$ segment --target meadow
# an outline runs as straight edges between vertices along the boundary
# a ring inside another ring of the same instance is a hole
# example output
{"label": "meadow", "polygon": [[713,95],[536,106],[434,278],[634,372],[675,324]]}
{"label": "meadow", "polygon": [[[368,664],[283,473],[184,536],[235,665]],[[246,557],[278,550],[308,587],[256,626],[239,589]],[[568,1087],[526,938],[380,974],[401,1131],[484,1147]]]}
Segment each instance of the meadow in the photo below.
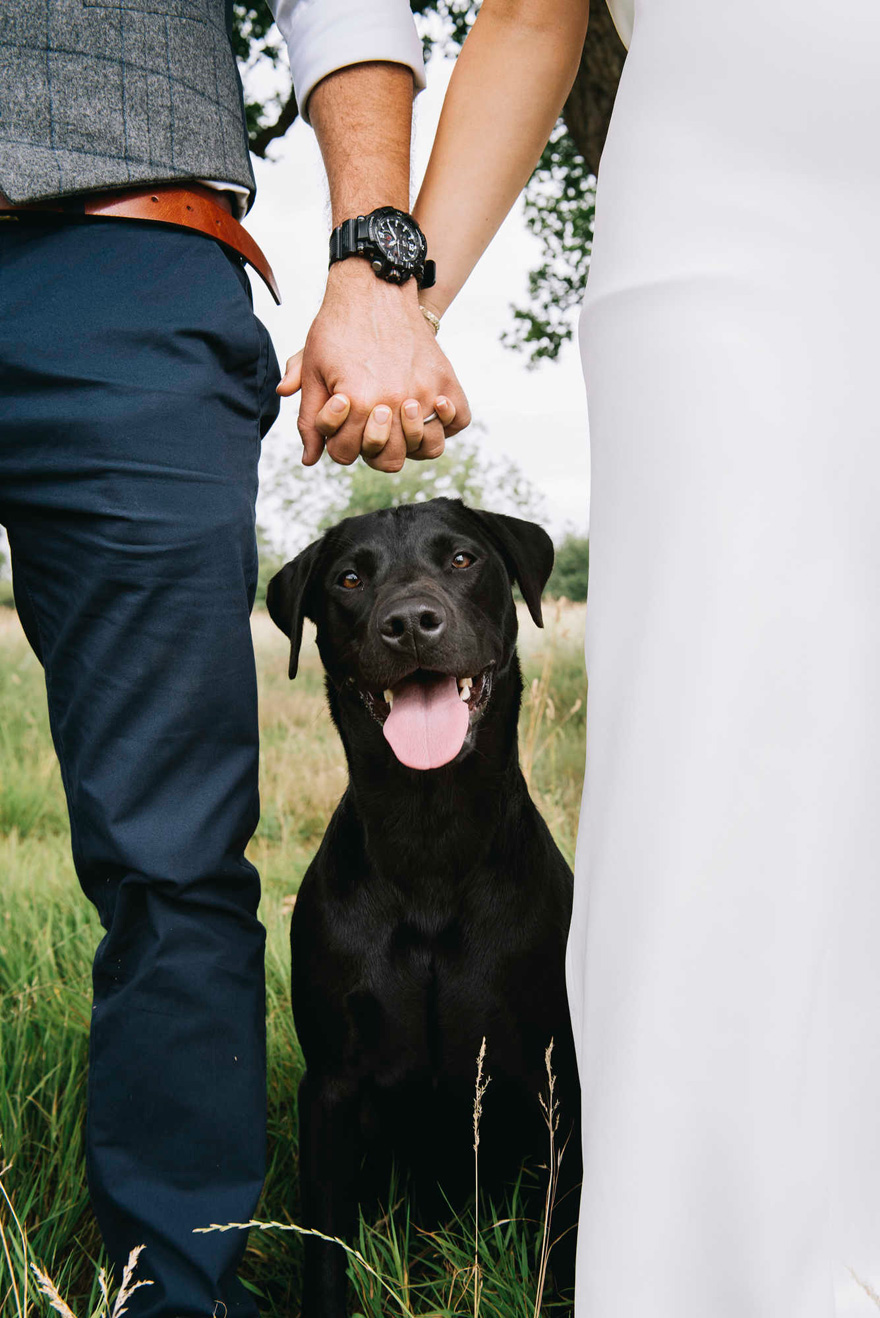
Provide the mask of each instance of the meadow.
{"label": "meadow", "polygon": [[[91,959],[102,932],[97,917],[79,889],[69,853],[67,812],[48,729],[41,669],[26,645],[12,609],[0,608],[0,1142],[0,1318],[21,1318],[49,1311],[25,1263],[35,1262],[49,1275],[77,1318],[86,1318],[106,1307],[98,1280],[102,1259],[99,1236],[89,1210],[82,1153]],[[261,691],[262,819],[248,853],[263,877],[261,917],[268,930],[269,1169],[258,1218],[286,1226],[296,1222],[297,1184],[295,1092],[303,1066],[289,1008],[289,919],[298,886],[345,784],[344,758],[326,710],[321,669],[311,635],[307,638],[296,683],[287,682],[287,645],[263,611],[255,613],[254,632]],[[521,760],[534,796],[569,862],[573,856],[583,770],[586,690],[582,649],[584,606],[549,601],[542,633],[521,613],[520,650],[526,684],[520,728]],[[474,1312],[474,1218],[427,1237],[411,1224],[403,1201],[378,1224],[363,1224],[360,1246],[366,1265],[356,1265],[358,1309],[366,1318],[385,1313],[454,1315]],[[477,1233],[482,1313],[531,1318],[535,1310],[541,1252],[541,1222],[519,1220],[515,1200],[501,1216],[483,1210]],[[298,1312],[300,1239],[295,1230],[252,1231],[243,1274],[269,1318]]]}

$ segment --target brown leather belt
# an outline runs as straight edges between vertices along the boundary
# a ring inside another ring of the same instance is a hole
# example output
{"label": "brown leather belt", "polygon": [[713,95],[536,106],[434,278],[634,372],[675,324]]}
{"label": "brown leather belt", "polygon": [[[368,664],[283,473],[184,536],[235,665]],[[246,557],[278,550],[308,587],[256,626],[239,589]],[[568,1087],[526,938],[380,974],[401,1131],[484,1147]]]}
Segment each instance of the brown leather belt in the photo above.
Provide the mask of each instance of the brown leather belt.
{"label": "brown leather belt", "polygon": [[185,186],[160,184],[141,189],[108,191],[15,206],[0,192],[0,214],[56,212],[74,217],[79,215],[154,221],[192,229],[211,237],[238,253],[258,273],[278,305],[281,300],[275,277],[265,256],[255,241],[225,207],[212,190],[197,183],[189,183]]}

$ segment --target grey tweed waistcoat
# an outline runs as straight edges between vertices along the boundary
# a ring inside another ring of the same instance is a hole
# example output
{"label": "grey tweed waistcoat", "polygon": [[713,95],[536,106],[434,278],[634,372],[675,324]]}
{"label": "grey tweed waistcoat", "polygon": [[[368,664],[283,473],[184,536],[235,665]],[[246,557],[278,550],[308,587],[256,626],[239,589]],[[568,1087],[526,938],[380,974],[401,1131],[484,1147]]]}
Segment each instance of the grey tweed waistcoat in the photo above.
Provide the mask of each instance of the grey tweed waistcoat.
{"label": "grey tweed waistcoat", "polygon": [[0,189],[15,203],[130,185],[199,178],[236,182],[253,192],[255,184],[248,151],[240,81],[230,41],[226,0],[0,0]]}

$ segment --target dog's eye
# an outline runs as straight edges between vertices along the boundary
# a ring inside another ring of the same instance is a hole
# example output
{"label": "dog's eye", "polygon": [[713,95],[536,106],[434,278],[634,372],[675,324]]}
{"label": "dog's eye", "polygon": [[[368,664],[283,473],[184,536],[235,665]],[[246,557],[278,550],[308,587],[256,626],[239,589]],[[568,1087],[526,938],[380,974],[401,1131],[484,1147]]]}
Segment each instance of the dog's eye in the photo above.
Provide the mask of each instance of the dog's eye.
{"label": "dog's eye", "polygon": [[349,570],[342,574],[339,580],[339,584],[348,590],[355,589],[362,585],[362,580],[355,571]]}
{"label": "dog's eye", "polygon": [[453,556],[452,562],[452,566],[456,568],[463,569],[471,566],[474,561],[474,557],[470,554],[463,551],[460,551]]}

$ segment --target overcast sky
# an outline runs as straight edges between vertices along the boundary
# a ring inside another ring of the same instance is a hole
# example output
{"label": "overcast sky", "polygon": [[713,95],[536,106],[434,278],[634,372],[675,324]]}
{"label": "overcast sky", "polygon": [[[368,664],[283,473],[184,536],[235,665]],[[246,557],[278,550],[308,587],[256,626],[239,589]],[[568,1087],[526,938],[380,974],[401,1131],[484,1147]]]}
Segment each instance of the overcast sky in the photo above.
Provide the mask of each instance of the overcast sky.
{"label": "overcast sky", "polygon": [[[577,345],[567,344],[558,361],[527,371],[525,355],[503,347],[498,336],[511,324],[510,304],[526,302],[528,272],[539,260],[540,245],[525,229],[520,206],[507,220],[469,282],[443,320],[440,340],[470,400],[473,416],[487,427],[480,444],[494,456],[510,455],[544,496],[545,522],[555,538],[570,528],[584,534],[588,523],[589,471],[586,408]],[[324,174],[313,132],[299,119],[281,143],[272,144],[273,163],[254,160],[259,196],[246,224],[271,261],[282,291],[283,307],[276,307],[258,279],[253,279],[256,311],[271,332],[280,362],[300,348],[322,297],[325,278],[329,215]],[[417,98],[414,167],[416,188],[424,172],[452,63],[435,56],[428,70],[428,89]],[[277,454],[279,445],[301,451],[295,423],[297,400],[285,401],[281,416],[265,442]],[[283,548],[297,548],[295,535]]]}

